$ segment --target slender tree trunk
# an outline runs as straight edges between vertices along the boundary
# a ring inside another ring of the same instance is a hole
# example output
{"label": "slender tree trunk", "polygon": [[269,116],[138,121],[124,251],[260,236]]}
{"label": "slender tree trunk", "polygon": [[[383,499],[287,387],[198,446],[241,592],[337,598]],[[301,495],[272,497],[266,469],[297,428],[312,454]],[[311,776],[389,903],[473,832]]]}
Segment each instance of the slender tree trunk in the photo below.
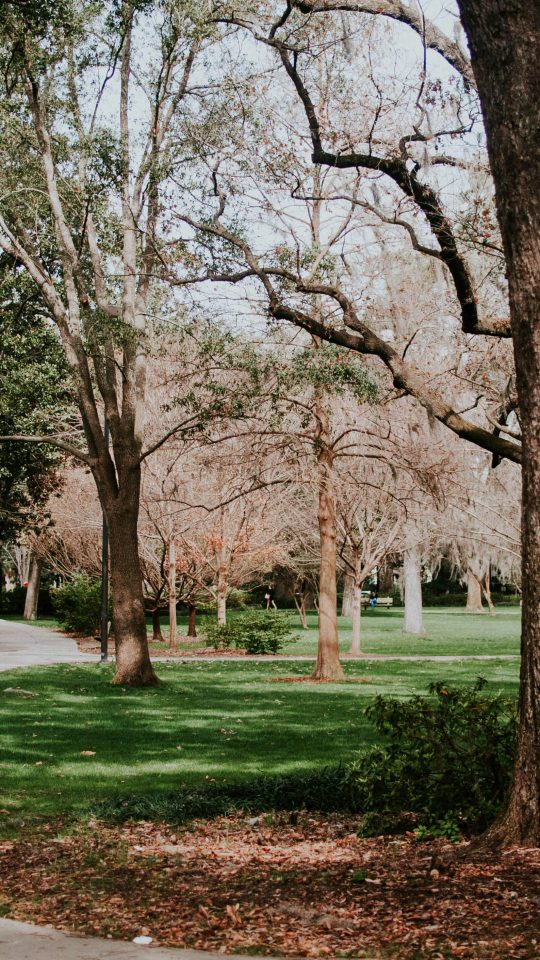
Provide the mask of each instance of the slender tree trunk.
{"label": "slender tree trunk", "polygon": [[467,575],[467,596],[466,613],[483,613],[484,609],[482,603],[481,585],[478,579],[472,571],[468,570]]}
{"label": "slender tree trunk", "polygon": [[339,657],[337,614],[336,551],[336,517],[333,484],[333,460],[331,452],[323,445],[318,457],[319,481],[319,509],[318,513],[320,542],[319,611],[319,637],[317,662],[312,675],[315,680],[338,680],[344,678],[343,670]]}
{"label": "slender tree trunk", "polygon": [[123,686],[142,686],[155,685],[158,681],[149,658],[142,584],[142,577],[139,558],[137,528],[139,504],[140,475],[135,470],[130,482],[126,479],[123,494],[110,503],[107,515],[109,525],[112,611],[116,649],[116,667],[114,683]]}
{"label": "slender tree trunk", "polygon": [[352,638],[349,652],[354,655],[361,655],[361,602],[362,584],[353,583],[352,617]]}
{"label": "slender tree trunk", "polygon": [[217,618],[218,624],[223,626],[226,625],[227,617],[227,585],[223,581],[220,574],[217,589]]}
{"label": "slender tree trunk", "polygon": [[23,616],[24,620],[34,620],[37,618],[39,593],[42,569],[42,561],[32,554],[30,562],[29,576]]}
{"label": "slender tree trunk", "polygon": [[168,581],[169,603],[169,643],[170,647],[174,646],[176,642],[177,632],[177,605],[176,582],[176,545],[172,536],[168,546]]}
{"label": "slender tree trunk", "polygon": [[159,608],[155,608],[152,612],[153,641],[154,642],[164,642],[164,638],[161,630],[160,613]]}
{"label": "slender tree trunk", "polygon": [[196,623],[196,614],[197,610],[195,604],[188,604],[188,631],[187,636],[191,638],[197,638]]}
{"label": "slender tree trunk", "polygon": [[523,592],[518,747],[514,776],[506,811],[485,837],[485,845],[540,845],[540,496],[540,295],[540,153],[537,142],[540,125],[540,19],[538,3],[513,0],[458,0],[468,38],[486,125],[488,149],[496,188],[497,207],[506,260],[518,395],[523,438],[522,509],[522,576]]}
{"label": "slender tree trunk", "polygon": [[302,629],[307,629],[308,625],[307,623],[306,606],[305,597],[304,593],[300,593],[300,600],[298,600],[296,592],[294,594],[294,600],[297,611],[298,612],[301,626]]}
{"label": "slender tree trunk", "polygon": [[489,568],[488,570],[482,579],[480,585],[488,606],[488,612],[490,616],[494,616],[495,612],[494,606],[491,595],[490,578]]}
{"label": "slender tree trunk", "polygon": [[418,547],[412,547],[404,553],[404,597],[405,601],[404,632],[408,634],[423,635],[425,631],[423,621],[422,602],[421,562]]}
{"label": "slender tree trunk", "polygon": [[393,573],[392,564],[388,558],[381,562],[378,568],[377,575],[377,591],[379,596],[387,596],[391,597],[393,594]]}
{"label": "slender tree trunk", "polygon": [[346,573],[344,580],[344,585],[342,603],[342,616],[349,618],[353,616],[354,590],[354,578],[350,575]]}

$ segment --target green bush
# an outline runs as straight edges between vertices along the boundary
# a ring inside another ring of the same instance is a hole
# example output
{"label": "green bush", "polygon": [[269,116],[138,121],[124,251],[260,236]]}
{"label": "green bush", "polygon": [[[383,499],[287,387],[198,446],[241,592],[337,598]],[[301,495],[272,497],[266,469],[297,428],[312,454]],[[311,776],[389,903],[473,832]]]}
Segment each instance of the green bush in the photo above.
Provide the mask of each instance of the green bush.
{"label": "green bush", "polygon": [[90,578],[85,574],[79,574],[60,587],[50,591],[54,609],[60,621],[66,630],[85,635],[93,635],[99,632],[101,613],[101,584],[99,580]]}
{"label": "green bush", "polygon": [[369,812],[399,813],[406,810],[419,814],[428,826],[451,818],[474,830],[485,828],[494,818],[505,796],[510,781],[515,753],[516,723],[515,703],[501,696],[485,696],[482,692],[487,682],[480,678],[469,688],[453,689],[441,682],[430,684],[430,697],[414,696],[408,702],[378,695],[365,712],[387,743],[355,763],[358,789],[364,798],[364,811]]}
{"label": "green bush", "polygon": [[293,629],[287,615],[276,611],[259,611],[253,610],[247,612],[240,617],[231,618],[227,624],[222,626],[211,620],[203,621],[202,630],[206,637],[209,644],[218,649],[228,648],[232,647],[245,650],[248,654],[275,654],[281,649],[285,641],[290,642],[294,639],[292,635]]}

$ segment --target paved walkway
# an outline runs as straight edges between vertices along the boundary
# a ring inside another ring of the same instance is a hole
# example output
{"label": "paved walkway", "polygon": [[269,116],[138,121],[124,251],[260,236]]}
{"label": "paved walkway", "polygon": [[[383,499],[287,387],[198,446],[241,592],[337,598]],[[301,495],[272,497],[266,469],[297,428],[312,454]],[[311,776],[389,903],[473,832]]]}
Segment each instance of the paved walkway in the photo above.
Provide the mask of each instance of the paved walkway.
{"label": "paved walkway", "polygon": [[40,627],[0,619],[0,672],[14,668],[43,664],[89,662],[97,662],[100,658],[91,654],[82,654],[78,651],[76,642],[65,635]]}
{"label": "paved walkway", "polygon": [[[79,652],[75,641],[63,634],[28,624],[0,619],[0,672],[18,667],[59,663],[99,663],[99,654],[83,653]],[[382,661],[453,662],[495,660],[519,660],[519,654],[466,655],[426,655],[366,655],[351,658],[346,654],[342,654],[342,659],[357,662]],[[182,663],[199,662],[313,662],[316,655],[279,655],[275,656],[239,655],[230,654],[201,656],[187,654],[179,657],[153,657],[153,662],[177,662]]]}
{"label": "paved walkway", "polygon": [[120,960],[201,960],[223,959],[223,954],[181,949],[138,945],[126,942],[100,939],[62,933],[49,927],[41,927],[0,918],[0,960],[61,960]]}

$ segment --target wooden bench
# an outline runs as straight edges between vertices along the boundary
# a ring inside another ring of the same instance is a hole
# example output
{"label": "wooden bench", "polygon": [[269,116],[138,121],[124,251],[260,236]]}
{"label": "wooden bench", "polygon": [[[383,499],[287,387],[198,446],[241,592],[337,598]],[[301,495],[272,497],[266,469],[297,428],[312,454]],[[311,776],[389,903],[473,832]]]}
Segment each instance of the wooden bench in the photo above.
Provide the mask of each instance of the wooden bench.
{"label": "wooden bench", "polygon": [[[376,607],[393,607],[393,597],[378,597]],[[367,596],[362,596],[361,601],[362,606],[365,607],[369,606],[370,602],[370,598]]]}

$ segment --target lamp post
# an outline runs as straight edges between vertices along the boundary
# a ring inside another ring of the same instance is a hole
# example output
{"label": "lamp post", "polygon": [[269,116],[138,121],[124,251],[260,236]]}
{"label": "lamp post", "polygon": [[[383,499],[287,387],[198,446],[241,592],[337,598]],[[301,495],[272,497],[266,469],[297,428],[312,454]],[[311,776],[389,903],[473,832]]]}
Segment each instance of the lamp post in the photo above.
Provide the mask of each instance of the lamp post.
{"label": "lamp post", "polygon": [[[103,510],[102,531],[101,581],[101,651],[100,662],[108,662],[108,655],[109,589],[109,531],[105,513]],[[108,446],[109,440],[109,427],[107,418],[105,416],[104,425],[104,437],[106,446]]]}

